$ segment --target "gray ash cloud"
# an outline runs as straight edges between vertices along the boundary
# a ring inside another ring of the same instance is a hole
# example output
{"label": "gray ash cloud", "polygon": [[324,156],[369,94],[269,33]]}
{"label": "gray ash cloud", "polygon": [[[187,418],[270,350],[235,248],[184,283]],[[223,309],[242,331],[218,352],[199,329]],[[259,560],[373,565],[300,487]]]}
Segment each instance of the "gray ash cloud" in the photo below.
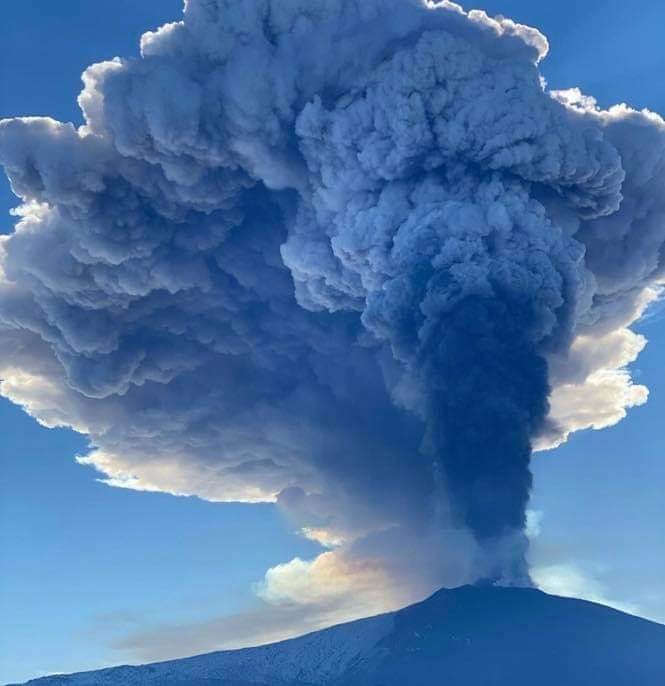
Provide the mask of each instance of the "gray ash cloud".
{"label": "gray ash cloud", "polygon": [[[90,436],[92,463],[115,485],[199,496],[213,500],[277,501],[306,528],[352,543],[394,529],[441,534],[444,543],[463,530],[471,534],[463,553],[473,558],[474,573],[527,583],[524,526],[531,481],[529,464],[535,440],[556,443],[573,430],[594,424],[593,372],[618,373],[603,416],[616,418],[637,400],[623,368],[640,347],[627,329],[659,287],[665,240],[665,128],[659,116],[622,107],[602,111],[577,92],[549,93],[537,70],[548,44],[536,30],[447,3],[425,4],[412,0],[254,0],[240,4],[219,0],[188,0],[182,20],[143,37],[142,57],[91,66],[80,99],[87,125],[79,129],[41,117],[0,121],[0,160],[24,205],[15,233],[2,239],[0,297],[2,391],[47,425],[70,425]],[[586,400],[568,414],[552,412],[550,398],[573,388]]]}

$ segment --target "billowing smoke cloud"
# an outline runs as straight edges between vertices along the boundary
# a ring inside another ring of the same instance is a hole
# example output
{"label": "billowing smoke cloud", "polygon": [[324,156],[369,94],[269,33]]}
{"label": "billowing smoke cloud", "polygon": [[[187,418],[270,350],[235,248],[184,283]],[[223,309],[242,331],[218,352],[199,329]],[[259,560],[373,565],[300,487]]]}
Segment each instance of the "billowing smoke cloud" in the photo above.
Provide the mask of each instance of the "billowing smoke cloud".
{"label": "billowing smoke cloud", "polygon": [[[309,536],[332,548],[318,562],[274,568],[266,579],[263,597],[288,596],[296,578],[297,597],[308,597],[302,579],[358,572],[364,584],[376,561],[398,586],[417,590],[487,576],[527,583],[525,522],[532,448],[555,446],[577,429],[610,425],[647,397],[626,371],[645,343],[628,329],[657,295],[663,271],[665,236],[665,125],[659,116],[621,106],[604,111],[577,91],[549,93],[537,70],[548,44],[539,31],[444,2],[429,4],[416,0],[188,0],[182,20],[143,36],[141,58],[100,63],[86,70],[80,103],[87,123],[79,129],[41,117],[0,122],[0,159],[22,204],[16,230],[1,243],[0,324],[1,392],[48,426],[67,425],[89,435],[92,449],[81,461],[93,465],[115,486],[195,495],[212,500],[277,501]],[[409,564],[403,559],[404,541],[410,541]]]}

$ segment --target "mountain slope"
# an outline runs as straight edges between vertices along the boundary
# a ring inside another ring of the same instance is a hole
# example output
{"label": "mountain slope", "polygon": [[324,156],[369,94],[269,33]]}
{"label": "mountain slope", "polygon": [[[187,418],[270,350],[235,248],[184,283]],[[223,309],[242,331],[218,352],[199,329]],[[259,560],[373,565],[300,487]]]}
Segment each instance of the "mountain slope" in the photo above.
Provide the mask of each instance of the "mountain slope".
{"label": "mountain slope", "polygon": [[335,627],[292,640],[261,647],[217,653],[139,667],[122,667],[67,676],[48,677],[27,682],[35,686],[252,686],[428,686],[432,684],[462,686],[665,686],[665,627],[590,602],[556,597],[531,589],[470,586],[440,591],[423,602],[392,613]]}

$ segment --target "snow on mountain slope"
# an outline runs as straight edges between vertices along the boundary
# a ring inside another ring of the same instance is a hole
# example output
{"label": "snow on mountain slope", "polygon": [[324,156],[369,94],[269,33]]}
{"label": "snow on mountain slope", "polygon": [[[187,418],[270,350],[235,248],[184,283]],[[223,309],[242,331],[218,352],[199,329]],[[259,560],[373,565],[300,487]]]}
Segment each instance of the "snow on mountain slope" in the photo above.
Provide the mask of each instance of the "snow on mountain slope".
{"label": "snow on mountain slope", "polygon": [[367,657],[377,643],[393,629],[394,615],[388,614],[342,625],[294,639],[255,648],[217,652],[205,655],[136,667],[126,666],[70,675],[60,675],[33,680],[28,683],[40,686],[154,686],[166,683],[213,686],[218,679],[225,686],[242,686],[260,683],[272,684],[330,682],[341,675],[357,661]]}
{"label": "snow on mountain slope", "polygon": [[33,686],[346,686],[580,686],[665,686],[665,627],[591,602],[556,597],[531,589],[469,586],[436,592],[430,599],[396,612],[335,627],[292,640],[261,647],[217,653],[139,667],[122,667],[66,676],[54,676],[27,682]]}

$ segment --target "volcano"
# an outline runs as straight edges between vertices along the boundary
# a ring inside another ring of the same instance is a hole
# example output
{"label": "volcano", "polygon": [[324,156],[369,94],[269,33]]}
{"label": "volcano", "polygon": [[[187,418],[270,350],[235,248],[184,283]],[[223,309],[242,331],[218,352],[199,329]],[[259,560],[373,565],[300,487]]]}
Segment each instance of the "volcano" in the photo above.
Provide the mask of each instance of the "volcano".
{"label": "volcano", "polygon": [[432,685],[461,686],[663,686],[665,682],[665,626],[594,603],[550,595],[534,589],[479,585],[440,590],[424,601],[395,612],[340,625],[290,640],[259,647],[227,651],[142,666],[125,666],[77,674],[45,677],[27,682],[33,686],[428,686]]}

